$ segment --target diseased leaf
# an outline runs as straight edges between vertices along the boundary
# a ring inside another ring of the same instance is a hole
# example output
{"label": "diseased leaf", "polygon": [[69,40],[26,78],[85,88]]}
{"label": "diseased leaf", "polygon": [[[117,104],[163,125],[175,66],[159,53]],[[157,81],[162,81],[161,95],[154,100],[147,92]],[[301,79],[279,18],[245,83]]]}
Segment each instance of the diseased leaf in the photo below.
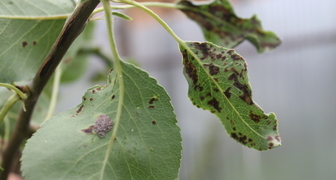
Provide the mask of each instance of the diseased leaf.
{"label": "diseased leaf", "polygon": [[[33,136],[27,143],[23,153],[22,162],[22,168],[25,179],[46,179],[50,180],[61,179],[81,180],[86,179],[100,179],[102,173],[102,179],[176,179],[178,174],[182,149],[180,132],[173,109],[170,103],[170,99],[162,87],[146,73],[130,64],[122,63],[124,82],[124,99],[122,112],[116,138],[112,140],[111,136],[116,127],[116,117],[119,98],[119,93],[122,89],[119,84],[116,71],[111,71],[108,80],[108,85],[91,87],[85,94],[81,104],[58,115],[47,121]],[[108,145],[113,141],[112,151],[108,152]]]}
{"label": "diseased leaf", "polygon": [[189,85],[189,97],[194,105],[203,109],[208,110],[218,116],[222,122],[229,135],[237,141],[246,146],[259,150],[267,150],[281,145],[281,140],[278,132],[278,128],[276,116],[272,113],[268,114],[264,114],[263,110],[252,100],[252,93],[248,78],[246,61],[232,49],[223,48],[208,42],[201,43],[197,42],[185,42],[190,49],[190,51],[180,46],[180,50],[183,56],[184,73]]}
{"label": "diseased leaf", "polygon": [[33,0],[29,1],[23,0],[2,0],[0,4],[0,68],[0,82],[10,83],[13,82],[31,79],[36,73],[43,61],[50,48],[56,39],[66,19],[76,5],[70,0]]}
{"label": "diseased leaf", "polygon": [[261,24],[256,15],[249,19],[242,19],[236,16],[230,3],[226,0],[216,0],[212,3],[207,5],[195,5],[191,2],[187,0],[183,0],[179,2],[177,7],[191,19],[197,22],[201,27],[205,37],[207,41],[209,41],[221,46],[229,48],[232,48],[238,45],[246,39],[250,41],[257,49],[259,53],[276,48],[281,42],[280,39],[272,32],[262,30]]}

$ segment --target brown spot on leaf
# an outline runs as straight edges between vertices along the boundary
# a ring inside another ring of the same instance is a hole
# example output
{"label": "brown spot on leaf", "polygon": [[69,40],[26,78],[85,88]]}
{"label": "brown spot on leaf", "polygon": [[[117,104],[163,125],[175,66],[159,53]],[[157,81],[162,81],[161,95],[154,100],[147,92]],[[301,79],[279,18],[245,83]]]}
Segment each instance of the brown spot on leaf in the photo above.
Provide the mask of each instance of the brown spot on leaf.
{"label": "brown spot on leaf", "polygon": [[277,129],[277,125],[274,125],[273,128],[274,131],[278,130]]}
{"label": "brown spot on leaf", "polygon": [[93,131],[94,125],[89,126],[88,128],[80,130],[83,132],[87,134],[93,134]]}
{"label": "brown spot on leaf", "polygon": [[115,97],[115,95],[112,95],[111,99],[112,101]]}
{"label": "brown spot on leaf", "polygon": [[158,98],[154,97],[149,100],[149,104],[153,104],[155,100],[156,102],[158,100]]}
{"label": "brown spot on leaf", "polygon": [[96,91],[93,89],[90,91],[94,94]]}
{"label": "brown spot on leaf", "polygon": [[25,48],[28,44],[28,42],[27,41],[23,41],[22,43],[22,47]]}
{"label": "brown spot on leaf", "polygon": [[236,54],[232,54],[231,57],[234,61],[244,61],[244,59],[240,56]]}
{"label": "brown spot on leaf", "polygon": [[279,142],[281,142],[281,139],[279,135],[276,135],[274,138]]}
{"label": "brown spot on leaf", "polygon": [[151,105],[147,107],[150,109],[154,109],[155,106]]}
{"label": "brown spot on leaf", "polygon": [[268,135],[266,139],[269,141],[272,141],[273,139],[273,137],[269,136]]}
{"label": "brown spot on leaf", "polygon": [[77,111],[76,112],[77,114],[81,112],[84,106],[85,105],[81,105]]}
{"label": "brown spot on leaf", "polygon": [[37,43],[36,41],[33,41],[33,42],[34,47]]}
{"label": "brown spot on leaf", "polygon": [[189,78],[192,79],[194,85],[196,85],[198,81],[197,71],[196,68],[189,59],[188,54],[186,50],[184,50],[183,52],[182,50],[183,61],[184,67],[185,65],[185,71],[187,75],[188,73]]}
{"label": "brown spot on leaf", "polygon": [[232,130],[235,131],[236,131],[236,127],[233,127]]}
{"label": "brown spot on leaf", "polygon": [[225,90],[224,94],[229,100],[231,96],[230,89],[231,91],[231,87],[229,87]]}
{"label": "brown spot on leaf", "polygon": [[272,149],[272,148],[274,145],[272,142],[270,143],[269,144],[268,148],[271,149]]}
{"label": "brown spot on leaf", "polygon": [[209,72],[211,76],[215,75],[219,73],[219,67],[215,65],[212,63],[208,64],[204,64],[203,66],[209,69]]}
{"label": "brown spot on leaf", "polygon": [[152,124],[155,125],[156,125],[156,121],[152,121]]}
{"label": "brown spot on leaf", "polygon": [[218,101],[214,98],[212,98],[209,102],[208,100],[208,105],[212,106],[214,108],[219,112],[221,112],[221,109],[223,108],[219,107],[219,101]]}
{"label": "brown spot on leaf", "polygon": [[252,118],[250,119],[257,123],[259,123],[261,118],[259,115],[255,114],[254,115],[252,111],[250,111],[249,113],[249,117]]}
{"label": "brown spot on leaf", "polygon": [[92,101],[95,99],[91,97],[89,100]]}
{"label": "brown spot on leaf", "polygon": [[83,100],[86,101],[86,99],[87,98],[83,97]]}

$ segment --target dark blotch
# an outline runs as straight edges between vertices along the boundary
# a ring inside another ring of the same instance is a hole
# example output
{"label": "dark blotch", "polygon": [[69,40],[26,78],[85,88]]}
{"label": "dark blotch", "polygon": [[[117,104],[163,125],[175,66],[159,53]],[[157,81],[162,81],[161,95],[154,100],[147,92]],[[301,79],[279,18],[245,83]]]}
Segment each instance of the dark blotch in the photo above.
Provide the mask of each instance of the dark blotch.
{"label": "dark blotch", "polygon": [[267,148],[271,149],[274,145],[273,143],[269,143],[269,147]]}
{"label": "dark blotch", "polygon": [[196,68],[189,59],[188,54],[186,50],[184,50],[183,52],[182,50],[183,61],[184,59],[183,63],[185,67],[185,71],[187,75],[188,73],[189,78],[192,79],[194,85],[196,85],[198,81],[198,78]]}
{"label": "dark blotch", "polygon": [[151,105],[152,106],[148,106],[149,109],[154,109],[155,106]]}
{"label": "dark blotch", "polygon": [[156,123],[156,121],[152,121],[152,124],[155,125]]}
{"label": "dark blotch", "polygon": [[274,125],[273,128],[274,131],[278,130],[277,129],[277,125]]}
{"label": "dark blotch", "polygon": [[214,98],[212,98],[209,102],[208,100],[208,105],[212,106],[213,107],[219,112],[221,112],[221,109],[223,108],[219,107],[219,101],[218,101]]}
{"label": "dark blotch", "polygon": [[93,131],[94,125],[89,126],[88,128],[80,130],[83,132],[87,134],[93,134]]}
{"label": "dark blotch", "polygon": [[236,127],[231,128],[234,130],[232,131],[236,131]]}
{"label": "dark blotch", "polygon": [[231,87],[230,87],[226,89],[224,93],[225,97],[226,96],[229,100],[231,96],[230,89],[231,91]]}
{"label": "dark blotch", "polygon": [[22,43],[22,47],[26,47],[28,44],[28,42],[27,41],[23,41]]}
{"label": "dark blotch", "polygon": [[81,105],[77,111],[76,112],[77,114],[82,111],[82,110],[84,106],[85,105]]}
{"label": "dark blotch", "polygon": [[111,99],[113,100],[115,97],[115,95],[112,95]]}
{"label": "dark blotch", "polygon": [[269,141],[272,141],[274,139],[270,136],[269,135],[266,139]]}
{"label": "dark blotch", "polygon": [[37,43],[36,41],[33,41],[33,42],[34,47]]}
{"label": "dark blotch", "polygon": [[279,135],[276,135],[274,138],[279,142],[281,142],[281,139]]}
{"label": "dark blotch", "polygon": [[154,97],[150,99],[149,104],[153,104],[155,100],[156,102],[158,99]]}
{"label": "dark blotch", "polygon": [[209,68],[209,72],[211,76],[215,75],[219,73],[219,67],[211,63],[209,64],[204,64],[204,67],[208,67]]}
{"label": "dark blotch", "polygon": [[92,101],[95,99],[91,97],[89,100]]}
{"label": "dark blotch", "polygon": [[93,93],[97,92],[93,89],[93,90],[90,91]]}
{"label": "dark blotch", "polygon": [[261,118],[259,115],[255,114],[254,115],[252,111],[250,111],[249,113],[249,117],[252,118],[250,119],[257,123],[261,122],[260,121],[260,117]]}

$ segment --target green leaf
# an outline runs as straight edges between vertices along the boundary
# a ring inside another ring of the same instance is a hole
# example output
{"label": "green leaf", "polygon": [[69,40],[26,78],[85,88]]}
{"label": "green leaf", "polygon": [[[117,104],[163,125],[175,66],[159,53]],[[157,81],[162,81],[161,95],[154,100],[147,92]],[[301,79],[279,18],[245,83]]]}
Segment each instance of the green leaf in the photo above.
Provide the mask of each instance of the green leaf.
{"label": "green leaf", "polygon": [[70,0],[60,0],[56,1],[52,0],[33,0],[29,1],[23,0],[2,0],[0,8],[0,82],[4,82],[7,83],[31,79],[35,75],[52,45],[56,39],[66,19],[74,8],[75,4]]}
{"label": "green leaf", "polygon": [[279,38],[272,32],[266,31],[263,30],[260,22],[256,16],[254,16],[250,19],[242,19],[236,16],[235,12],[230,4],[227,0],[216,0],[212,3],[207,5],[194,5],[191,1],[183,0],[179,2],[177,7],[191,19],[197,22],[201,28],[207,41],[209,41],[221,46],[229,48],[232,48],[238,45],[246,39],[250,41],[257,49],[259,53],[276,48],[281,42]]}
{"label": "green leaf", "polygon": [[[91,87],[85,94],[81,104],[58,115],[47,121],[33,136],[28,142],[24,150],[22,160],[22,168],[25,179],[81,179],[100,179],[102,168],[106,166],[103,172],[103,179],[176,179],[178,174],[182,149],[180,132],[173,109],[170,103],[170,99],[162,87],[146,73],[130,64],[122,63],[124,83],[124,99],[122,112],[117,134],[111,151],[107,152],[115,126],[105,134],[104,138],[99,137],[94,130],[93,126],[99,117],[108,117],[114,122],[116,116],[120,89],[115,71],[111,72],[108,79],[108,85]],[[108,162],[103,163],[106,157]]]}
{"label": "green leaf", "polygon": [[119,17],[126,20],[134,20],[132,18],[125,14],[120,12],[112,12],[112,15]]}
{"label": "green leaf", "polygon": [[252,94],[247,73],[247,66],[245,60],[238,54],[231,49],[227,49],[207,42],[203,43],[195,42],[186,42],[187,48],[180,46],[180,50],[183,56],[184,73],[189,85],[189,97],[194,105],[200,108],[210,111],[220,118],[228,133],[232,138],[246,146],[259,150],[267,150],[281,145],[281,140],[278,132],[276,115],[272,113],[268,114],[264,114],[263,110],[252,100]]}

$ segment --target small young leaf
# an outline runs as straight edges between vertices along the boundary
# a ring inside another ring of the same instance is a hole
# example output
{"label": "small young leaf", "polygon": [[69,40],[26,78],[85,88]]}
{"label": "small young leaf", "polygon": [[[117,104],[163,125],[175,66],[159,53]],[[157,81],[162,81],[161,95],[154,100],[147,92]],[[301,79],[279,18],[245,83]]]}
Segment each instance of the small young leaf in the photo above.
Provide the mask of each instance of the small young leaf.
{"label": "small young leaf", "polygon": [[242,19],[236,16],[230,4],[227,0],[216,0],[212,3],[207,5],[202,5],[198,6],[193,4],[187,0],[183,0],[179,2],[177,7],[191,19],[195,21],[200,25],[205,36],[206,40],[227,48],[232,48],[236,46],[246,39],[250,41],[257,49],[259,53],[276,48],[281,42],[277,36],[272,32],[267,31],[263,31],[262,27],[260,22],[256,16],[254,16],[250,19]]}
{"label": "small young leaf", "polygon": [[132,18],[125,14],[120,12],[112,12],[112,15],[117,16],[123,19],[128,20],[134,20]]}
{"label": "small young leaf", "polygon": [[194,105],[200,108],[210,111],[219,117],[226,129],[229,135],[237,141],[251,148],[259,150],[267,150],[281,145],[280,137],[277,131],[277,120],[274,113],[264,114],[263,110],[252,100],[252,94],[247,73],[247,66],[244,59],[233,50],[224,48],[207,42],[203,43],[195,42],[186,42],[187,46],[191,49],[191,52],[180,46],[180,50],[183,56],[184,73],[189,85],[189,97]]}
{"label": "small young leaf", "polygon": [[[81,104],[58,115],[47,121],[28,141],[24,150],[22,160],[22,168],[25,179],[80,179],[120,179],[176,179],[179,171],[181,154],[181,135],[169,97],[161,86],[146,73],[130,64],[122,63],[124,83],[124,99],[122,112],[116,138],[112,140],[111,136],[117,124],[115,123],[119,98],[120,85],[119,85],[116,71],[111,72],[108,79],[108,85],[91,87],[85,94]],[[107,152],[109,144],[113,141],[112,151]],[[103,163],[106,157],[108,162]],[[105,165],[105,171],[101,171]]]}

